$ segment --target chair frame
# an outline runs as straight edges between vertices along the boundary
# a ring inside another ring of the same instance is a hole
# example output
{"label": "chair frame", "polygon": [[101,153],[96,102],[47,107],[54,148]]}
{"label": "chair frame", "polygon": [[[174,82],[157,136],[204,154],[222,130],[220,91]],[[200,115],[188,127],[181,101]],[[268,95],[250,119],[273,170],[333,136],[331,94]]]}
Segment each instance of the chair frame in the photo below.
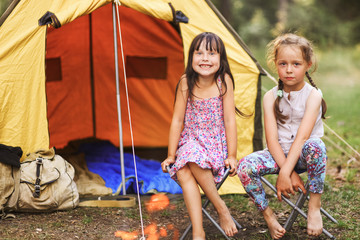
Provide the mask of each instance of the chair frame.
{"label": "chair frame", "polygon": [[[206,199],[202,206],[202,212],[222,234],[227,240],[228,240],[232,239],[228,237],[224,231],[220,226],[211,216],[207,211],[206,208],[209,205],[210,201],[210,200],[206,198],[206,195],[204,195]],[[218,183],[216,185],[217,190],[219,190],[223,183],[226,179],[230,173],[230,168],[226,168],[225,171],[223,179]],[[184,240],[188,234],[192,227],[192,225],[190,222],[189,224],[180,238],[180,240]],[[242,226],[232,217],[233,220],[238,230],[242,229]],[[169,173],[170,168],[169,165],[167,168],[167,169]],[[179,186],[181,185],[177,182],[179,185]]]}
{"label": "chair frame", "polygon": [[[306,214],[301,210],[304,205],[305,201],[309,199],[309,181],[307,181],[305,185],[306,193],[305,195],[299,187],[299,192],[300,192],[299,196],[297,199],[295,204],[283,195],[281,194],[283,200],[289,205],[293,208],[283,227],[284,227],[286,231],[290,230],[298,215],[299,214],[305,218],[306,220],[307,218],[307,214]],[[267,185],[275,194],[274,195],[277,199],[277,190],[267,179],[262,176],[261,177],[261,181]],[[333,222],[337,224],[338,224],[337,220],[332,217],[329,213],[322,208],[320,208],[321,213],[323,214]],[[323,229],[323,233],[328,237],[331,239],[336,239],[335,237],[324,228]]]}

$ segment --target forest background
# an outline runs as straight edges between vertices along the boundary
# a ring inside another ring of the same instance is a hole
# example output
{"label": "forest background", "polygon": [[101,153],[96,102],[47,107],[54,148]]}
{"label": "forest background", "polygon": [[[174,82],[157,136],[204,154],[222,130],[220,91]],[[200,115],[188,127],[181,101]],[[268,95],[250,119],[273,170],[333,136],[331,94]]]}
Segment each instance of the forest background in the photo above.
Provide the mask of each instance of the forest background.
{"label": "forest background", "polygon": [[[276,78],[276,74],[267,68],[266,59],[266,44],[279,34],[289,32],[293,32],[301,35],[312,41],[315,48],[315,56],[317,57],[318,69],[312,74],[316,84],[323,90],[324,97],[328,104],[328,118],[325,122],[327,126],[325,140],[328,146],[329,157],[336,166],[348,167],[347,163],[357,162],[356,158],[360,157],[358,151],[360,147],[360,128],[358,121],[360,114],[359,88],[360,64],[360,1],[354,0],[257,0],[212,0],[215,5],[249,47],[256,58],[265,69]],[[263,93],[276,83],[265,77],[261,80]],[[352,175],[358,170],[350,170]]]}

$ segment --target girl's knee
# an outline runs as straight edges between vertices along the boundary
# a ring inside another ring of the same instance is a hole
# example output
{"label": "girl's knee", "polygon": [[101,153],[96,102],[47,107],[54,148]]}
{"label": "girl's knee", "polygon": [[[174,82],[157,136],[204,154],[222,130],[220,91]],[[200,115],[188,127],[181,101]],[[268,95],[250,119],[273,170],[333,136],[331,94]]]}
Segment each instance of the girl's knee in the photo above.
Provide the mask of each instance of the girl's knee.
{"label": "girl's knee", "polygon": [[251,162],[247,161],[247,159],[246,158],[242,158],[241,161],[240,159],[237,167],[237,172],[239,173],[243,173],[248,172],[249,169],[251,169]]}
{"label": "girl's knee", "polygon": [[326,162],[327,157],[326,152],[326,148],[324,142],[320,139],[316,138],[314,139],[310,139],[306,141],[303,147],[303,151],[302,154],[308,159],[307,155],[308,156],[311,156],[311,159],[319,159],[321,158],[323,162]]}
{"label": "girl's knee", "polygon": [[250,176],[256,175],[259,173],[256,171],[257,167],[250,158],[244,157],[246,158],[241,159],[239,162],[237,170],[237,173],[240,178],[240,179],[249,177]]}
{"label": "girl's knee", "polygon": [[189,167],[187,166],[189,165],[185,165],[185,166],[178,170],[176,174],[176,175],[180,182],[181,181],[185,179],[188,179],[189,177],[193,177],[192,174],[192,173]]}
{"label": "girl's knee", "polygon": [[310,153],[319,152],[327,154],[326,153],[326,147],[323,141],[319,138],[309,138],[305,143],[303,147],[303,150],[308,152]]}

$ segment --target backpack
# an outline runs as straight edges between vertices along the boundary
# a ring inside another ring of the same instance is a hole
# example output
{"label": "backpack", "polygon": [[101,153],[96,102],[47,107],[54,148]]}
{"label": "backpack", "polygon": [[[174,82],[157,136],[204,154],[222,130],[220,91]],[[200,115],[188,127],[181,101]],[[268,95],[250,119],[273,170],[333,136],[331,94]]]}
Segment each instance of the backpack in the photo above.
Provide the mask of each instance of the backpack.
{"label": "backpack", "polygon": [[9,217],[14,217],[14,215],[6,214],[5,211],[6,206],[15,207],[17,199],[19,195],[20,173],[20,159],[23,153],[20,147],[13,147],[0,144],[0,218],[3,219]]}
{"label": "backpack", "polygon": [[78,206],[79,202],[79,195],[76,184],[73,179],[74,179],[75,171],[72,165],[60,156],[55,154],[54,148],[47,151],[40,150],[34,153],[28,154],[26,159],[21,163],[20,172],[20,182],[18,198],[15,206],[6,206],[12,209],[21,212],[36,212],[62,210],[72,209]]}

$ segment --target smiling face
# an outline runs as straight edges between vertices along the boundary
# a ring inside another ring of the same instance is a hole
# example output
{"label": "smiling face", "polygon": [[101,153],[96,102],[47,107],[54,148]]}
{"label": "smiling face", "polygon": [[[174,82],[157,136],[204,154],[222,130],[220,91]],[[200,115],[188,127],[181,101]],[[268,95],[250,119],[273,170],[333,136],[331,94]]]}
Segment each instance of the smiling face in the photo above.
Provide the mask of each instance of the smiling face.
{"label": "smiling face", "polygon": [[302,52],[299,46],[291,45],[284,45],[286,46],[281,46],[278,50],[275,63],[279,77],[283,81],[284,85],[284,91],[288,92],[301,90],[305,83],[304,79],[306,71],[308,71],[311,66],[311,62],[308,62],[304,60]]}
{"label": "smiling face", "polygon": [[206,78],[214,78],[214,77],[220,66],[220,55],[215,49],[211,49],[208,43],[208,50],[206,47],[206,41],[203,40],[196,51],[196,48],[193,53],[192,66],[193,70],[197,73],[198,73],[199,77]]}

